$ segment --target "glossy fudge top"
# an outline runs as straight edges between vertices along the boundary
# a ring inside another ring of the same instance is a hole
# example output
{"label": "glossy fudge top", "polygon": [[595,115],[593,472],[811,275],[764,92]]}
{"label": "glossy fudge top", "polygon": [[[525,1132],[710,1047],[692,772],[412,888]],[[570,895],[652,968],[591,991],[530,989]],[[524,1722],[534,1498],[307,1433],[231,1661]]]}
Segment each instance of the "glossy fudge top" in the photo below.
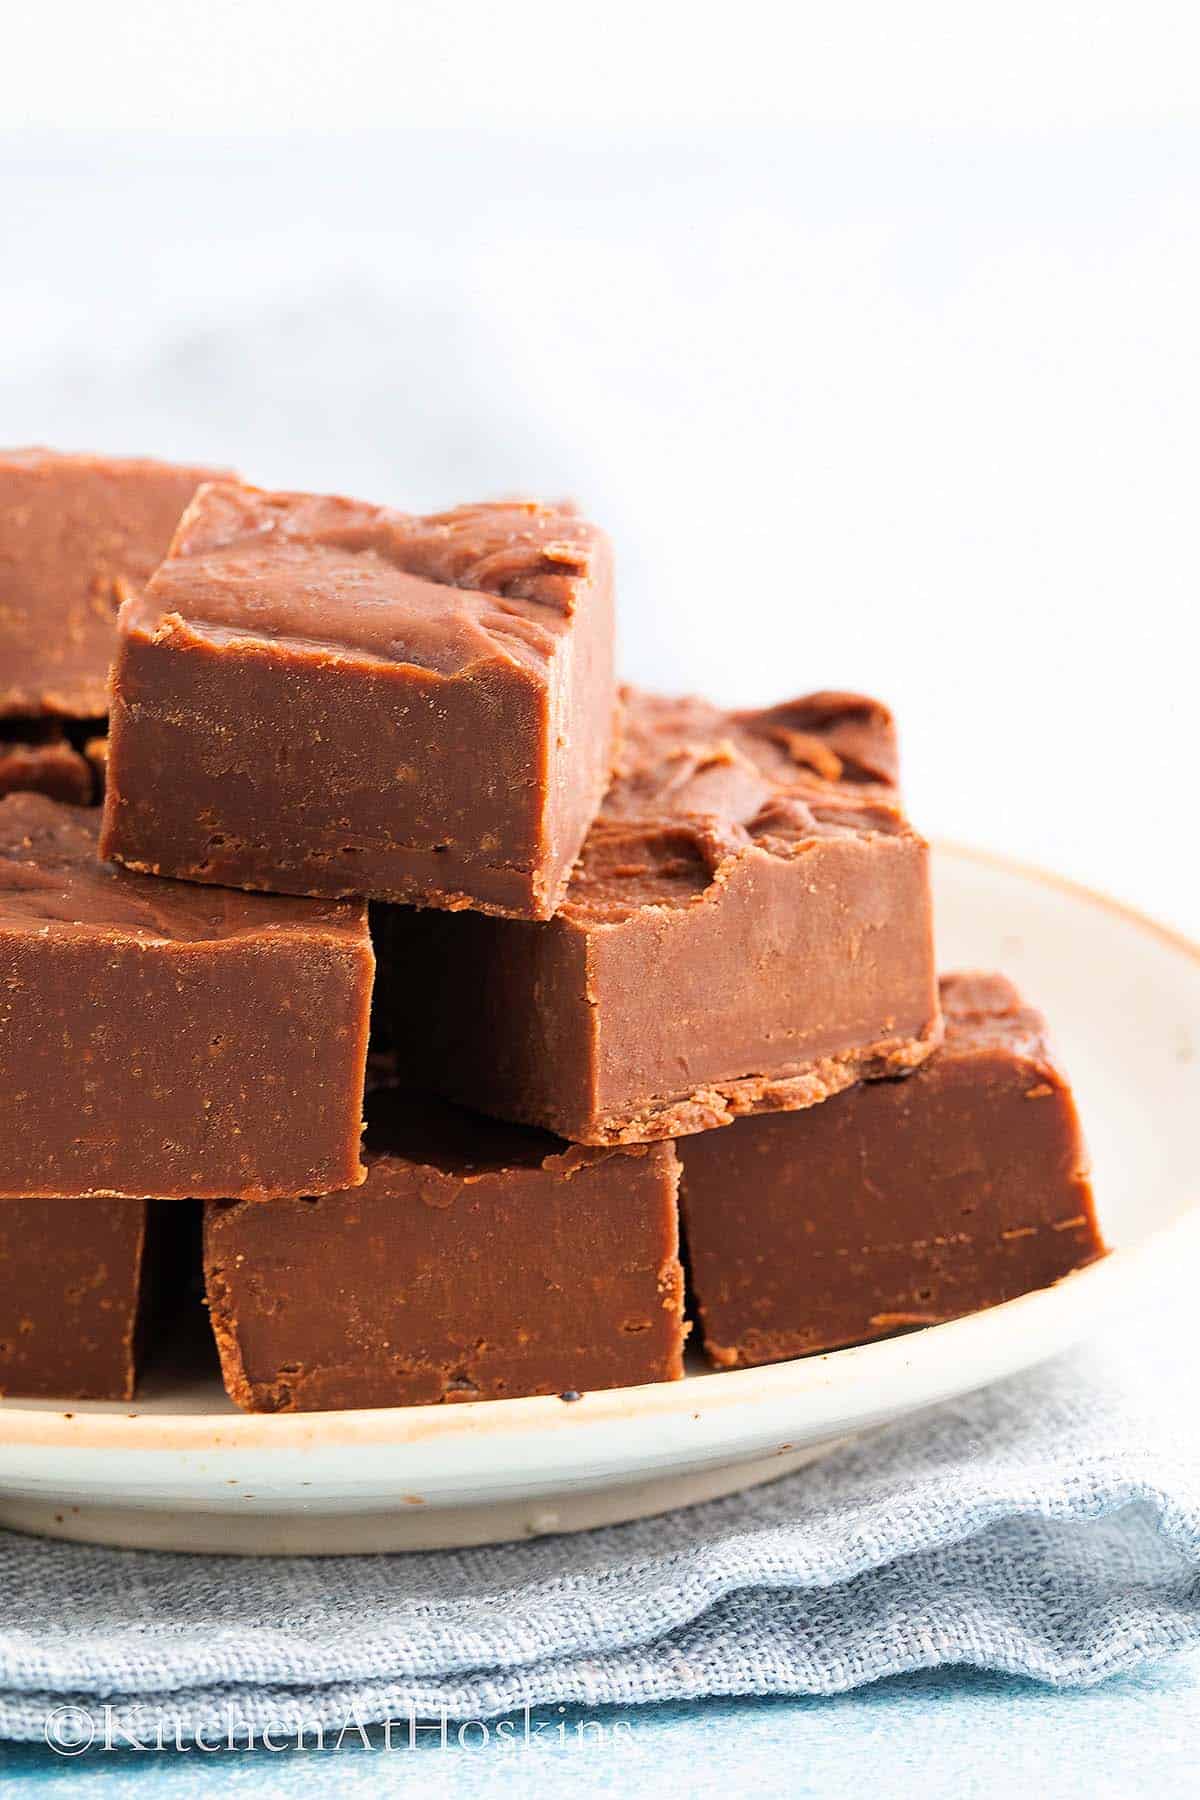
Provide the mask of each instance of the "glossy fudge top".
{"label": "glossy fudge top", "polygon": [[544,670],[575,611],[580,587],[590,582],[608,551],[603,535],[568,507],[522,501],[466,506],[425,518],[340,497],[268,492],[223,481],[202,487],[180,523],[168,557],[123,621],[126,629],[177,634],[181,628],[212,643],[277,643],[320,658],[413,666],[449,679],[496,660]]}
{"label": "glossy fudge top", "polygon": [[685,906],[702,897],[719,877],[720,864],[755,847],[789,859],[820,838],[910,833],[899,807],[897,741],[892,715],[878,701],[848,693],[817,693],[758,712],[726,712],[698,698],[669,699],[629,689],[623,693],[623,740],[613,781],[574,872],[562,913],[583,923],[618,922],[646,906]]}
{"label": "glossy fudge top", "polygon": [[818,692],[757,711],[729,712],[697,697],[672,698],[626,688],[622,696],[626,709],[626,734],[604,813],[620,818],[661,813],[706,814],[748,819],[780,788],[804,784],[834,784],[861,795],[862,789],[893,791],[898,783],[897,733],[891,712],[876,700],[852,693]]}
{"label": "glossy fudge top", "polygon": [[944,1058],[967,1056],[973,1051],[988,1053],[998,1050],[1036,1067],[1051,1085],[1065,1088],[1067,1084],[1048,1043],[1046,1021],[1040,1012],[1026,1004],[1016,987],[1005,977],[996,973],[969,971],[942,976],[939,985],[941,1006],[945,1023]]}
{"label": "glossy fudge top", "polygon": [[363,942],[364,904],[251,894],[138,875],[97,860],[98,812],[62,806],[40,794],[20,793],[0,800],[0,932],[39,932],[49,935],[117,935],[146,942],[201,943],[283,933],[341,937],[356,947]]}
{"label": "glossy fudge top", "polygon": [[123,599],[138,593],[166,552],[182,512],[198,485],[220,471],[134,458],[126,459],[28,449],[0,452],[0,715],[98,716],[106,710],[107,675],[114,648],[117,611]]}

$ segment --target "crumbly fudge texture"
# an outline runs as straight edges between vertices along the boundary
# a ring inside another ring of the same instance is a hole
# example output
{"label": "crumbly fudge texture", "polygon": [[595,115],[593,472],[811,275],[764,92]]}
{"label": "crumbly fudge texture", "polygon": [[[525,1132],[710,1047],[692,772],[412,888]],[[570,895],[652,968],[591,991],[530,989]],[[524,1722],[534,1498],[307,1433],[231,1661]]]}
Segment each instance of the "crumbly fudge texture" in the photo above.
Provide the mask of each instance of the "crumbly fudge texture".
{"label": "crumbly fudge texture", "polygon": [[539,1125],[586,1144],[645,1141],[723,1126],[738,1114],[808,1107],[862,1077],[895,1074],[920,1064],[939,1040],[927,846],[902,816],[895,788],[896,736],[887,710],[860,695],[818,694],[759,713],[724,713],[704,702],[625,695],[623,747],[616,775],[553,922],[541,926],[396,909],[381,923],[387,1014],[407,1078],[499,1117]]}
{"label": "crumbly fudge texture", "polygon": [[209,1307],[229,1395],[251,1411],[295,1411],[482,1400],[623,1386],[679,1378],[685,1329],[676,1203],[679,1164],[669,1143],[618,1151],[589,1150],[387,1090],[370,1099],[366,1183],[349,1194],[262,1206],[209,1204],[205,1209],[205,1271]]}
{"label": "crumbly fudge texture", "polygon": [[373,963],[365,906],[212,890],[137,876],[96,859],[97,811],[59,805],[38,794],[17,794],[0,801],[0,1197],[267,1197],[343,1189],[362,1177],[359,1150]]}
{"label": "crumbly fudge texture", "polygon": [[38,792],[65,803],[84,805],[92,803],[96,790],[95,774],[88,758],[58,722],[46,719],[24,722],[0,721],[0,797],[17,792]]}
{"label": "crumbly fudge texture", "polygon": [[0,1396],[106,1399],[132,1399],[153,1289],[153,1269],[158,1243],[154,1204],[136,1200],[74,1200],[33,1198],[0,1203]]}
{"label": "crumbly fudge texture", "polygon": [[762,1363],[863,1342],[973,1312],[1053,1283],[1105,1253],[1089,1183],[1086,1153],[1068,1081],[1047,1043],[1044,1022],[1001,976],[968,974],[946,976],[941,989],[946,1034],[943,1047],[909,1078],[861,1085],[805,1113],[741,1120],[729,1130],[691,1138],[682,1146],[684,1211],[693,1301],[707,1354],[717,1368]]}
{"label": "crumbly fudge texture", "polygon": [[614,726],[612,579],[607,540],[569,508],[527,502],[472,506],[421,518],[341,498],[278,494],[222,483],[202,489],[144,596],[123,609],[114,685],[103,853],[140,870],[210,883],[311,895],[359,895],[538,919],[552,914],[608,779]]}
{"label": "crumbly fudge texture", "polygon": [[0,452],[0,717],[51,715],[84,719],[107,711],[107,677],[116,641],[117,611],[123,599],[138,592],[165,554],[182,513],[200,483],[218,472],[208,468],[31,449]]}

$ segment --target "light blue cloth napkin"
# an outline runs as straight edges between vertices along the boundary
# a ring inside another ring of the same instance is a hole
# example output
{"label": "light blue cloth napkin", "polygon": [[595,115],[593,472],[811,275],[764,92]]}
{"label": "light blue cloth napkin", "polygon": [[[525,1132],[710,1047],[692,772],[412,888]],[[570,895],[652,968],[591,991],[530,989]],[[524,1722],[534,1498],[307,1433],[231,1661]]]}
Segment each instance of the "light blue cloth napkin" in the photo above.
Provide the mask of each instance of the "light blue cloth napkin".
{"label": "light blue cloth napkin", "polygon": [[523,1707],[621,1708],[705,1696],[835,1694],[884,1677],[951,1664],[1017,1673],[1059,1687],[1093,1684],[1160,1654],[1200,1642],[1200,1441],[1195,1427],[1188,1311],[1114,1329],[1111,1346],[1089,1349],[861,1441],[805,1471],[750,1493],[626,1527],[486,1549],[395,1557],[259,1560],[126,1552],[0,1535],[0,1736],[41,1740],[49,1713],[67,1707],[117,1733],[220,1737],[231,1727],[282,1734],[390,1719],[518,1720]]}

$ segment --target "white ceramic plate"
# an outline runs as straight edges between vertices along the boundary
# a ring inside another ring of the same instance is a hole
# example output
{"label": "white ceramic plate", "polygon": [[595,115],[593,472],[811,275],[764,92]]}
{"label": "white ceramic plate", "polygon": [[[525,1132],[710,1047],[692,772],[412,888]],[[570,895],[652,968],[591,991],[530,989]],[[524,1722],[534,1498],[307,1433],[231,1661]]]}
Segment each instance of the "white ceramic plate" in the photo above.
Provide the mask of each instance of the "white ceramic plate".
{"label": "white ceramic plate", "polygon": [[957,849],[941,849],[935,859],[940,965],[1003,969],[1045,1010],[1077,1092],[1093,1155],[1098,1203],[1115,1254],[1053,1287],[962,1320],[867,1346],[753,1370],[694,1374],[679,1383],[589,1394],[575,1404],[544,1398],[441,1407],[253,1417],[234,1412],[215,1382],[166,1384],[131,1407],[98,1403],[0,1402],[0,1524],[93,1541],[199,1550],[327,1553],[470,1544],[618,1521],[728,1492],[784,1473],[854,1434],[1026,1367],[1082,1338],[1200,1244],[1200,1057],[1200,950],[1113,903],[1043,874]]}

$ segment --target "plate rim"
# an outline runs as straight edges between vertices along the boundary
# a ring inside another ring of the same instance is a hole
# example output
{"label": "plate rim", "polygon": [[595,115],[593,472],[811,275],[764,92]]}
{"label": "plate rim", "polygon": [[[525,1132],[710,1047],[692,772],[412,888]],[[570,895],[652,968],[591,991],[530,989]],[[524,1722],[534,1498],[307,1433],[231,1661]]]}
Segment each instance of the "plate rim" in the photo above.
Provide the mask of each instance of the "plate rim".
{"label": "plate rim", "polygon": [[[1032,1325],[1070,1290],[1082,1302],[1091,1294],[1098,1303],[1140,1274],[1180,1237],[1200,1232],[1200,1198],[1197,1194],[1174,1219],[1133,1246],[1112,1248],[1105,1257],[1051,1285],[978,1312],[887,1339],[744,1369],[710,1371],[680,1381],[592,1391],[569,1403],[554,1395],[421,1406],[282,1413],[206,1412],[192,1413],[142,1412],[134,1400],[125,1412],[82,1412],[70,1403],[47,1408],[0,1400],[0,1446],[83,1451],[295,1451],[309,1448],[398,1447],[468,1434],[488,1437],[591,1429],[637,1415],[639,1422],[656,1417],[758,1409],[825,1389],[870,1382],[874,1363],[882,1375],[894,1361],[898,1342],[922,1362],[966,1350],[971,1336],[991,1337],[1003,1321],[1025,1317]],[[939,853],[1045,885],[1119,917],[1200,965],[1200,942],[1120,899],[1052,870],[1004,854],[942,838],[929,840]]]}

